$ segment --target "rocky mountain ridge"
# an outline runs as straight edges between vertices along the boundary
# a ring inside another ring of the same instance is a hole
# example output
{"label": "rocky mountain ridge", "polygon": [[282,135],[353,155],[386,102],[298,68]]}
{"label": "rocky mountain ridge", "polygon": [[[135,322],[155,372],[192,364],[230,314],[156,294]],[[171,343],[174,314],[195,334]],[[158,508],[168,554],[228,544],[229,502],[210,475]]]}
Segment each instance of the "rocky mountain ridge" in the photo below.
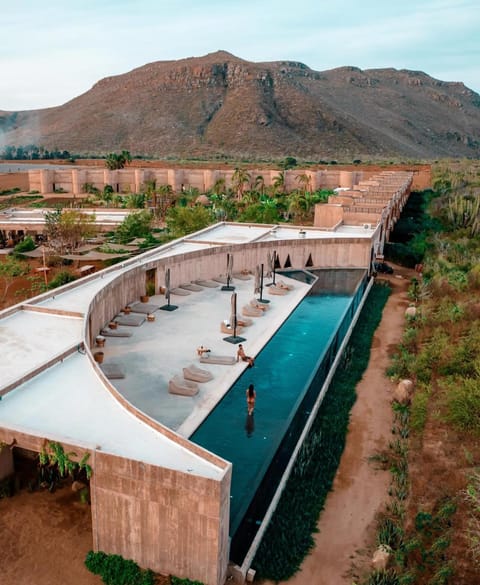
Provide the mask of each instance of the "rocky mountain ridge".
{"label": "rocky mountain ridge", "polygon": [[203,57],[150,63],[124,74],[102,79],[87,92],[59,107],[21,112],[0,112],[1,143],[8,145],[34,144],[82,154],[99,154],[126,149],[133,154],[165,158],[223,157],[272,158],[290,155],[309,160],[340,159],[475,157],[480,156],[480,96],[462,84],[437,80],[420,71],[385,69],[362,70],[355,67],[342,67],[318,73],[301,63],[290,61],[254,63],[236,57],[223,50]]}

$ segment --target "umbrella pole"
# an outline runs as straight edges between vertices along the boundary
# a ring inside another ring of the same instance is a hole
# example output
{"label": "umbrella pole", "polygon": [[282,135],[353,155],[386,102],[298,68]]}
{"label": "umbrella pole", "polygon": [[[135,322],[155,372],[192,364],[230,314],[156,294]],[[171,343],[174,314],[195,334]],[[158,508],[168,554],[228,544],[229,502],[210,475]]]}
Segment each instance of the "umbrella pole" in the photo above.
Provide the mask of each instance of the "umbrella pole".
{"label": "umbrella pole", "polygon": [[275,281],[276,271],[275,273],[276,267],[276,263],[277,259],[276,252],[274,249],[273,254],[273,278],[272,285],[275,286]]}
{"label": "umbrella pole", "polygon": [[236,293],[233,293],[232,298],[233,312],[232,310],[233,324],[232,322],[233,330],[233,335],[227,337],[223,339],[229,343],[236,344],[245,341],[246,339],[240,336],[237,336],[237,306],[236,302],[237,298]]}
{"label": "umbrella pole", "polygon": [[264,299],[262,298],[263,288],[264,267],[263,263],[262,262],[261,267],[261,271],[260,290],[260,297],[258,301],[261,303],[266,304],[270,303],[270,300]]}

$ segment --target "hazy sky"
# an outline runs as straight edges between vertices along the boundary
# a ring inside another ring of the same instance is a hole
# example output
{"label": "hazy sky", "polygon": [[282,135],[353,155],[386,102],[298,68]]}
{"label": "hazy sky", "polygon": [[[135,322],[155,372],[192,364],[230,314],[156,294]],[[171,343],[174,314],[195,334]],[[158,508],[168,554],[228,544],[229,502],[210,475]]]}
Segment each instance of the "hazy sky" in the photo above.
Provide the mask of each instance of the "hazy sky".
{"label": "hazy sky", "polygon": [[60,105],[90,89],[97,81],[105,77],[124,73],[150,62],[200,56],[223,49],[241,58],[252,61],[292,60],[301,62],[318,71],[349,65],[364,69],[388,67],[419,70],[444,81],[461,81],[480,94],[480,2],[476,0],[285,0],[85,0],[76,3],[62,0],[17,0],[2,3],[0,46],[0,110],[34,109]]}

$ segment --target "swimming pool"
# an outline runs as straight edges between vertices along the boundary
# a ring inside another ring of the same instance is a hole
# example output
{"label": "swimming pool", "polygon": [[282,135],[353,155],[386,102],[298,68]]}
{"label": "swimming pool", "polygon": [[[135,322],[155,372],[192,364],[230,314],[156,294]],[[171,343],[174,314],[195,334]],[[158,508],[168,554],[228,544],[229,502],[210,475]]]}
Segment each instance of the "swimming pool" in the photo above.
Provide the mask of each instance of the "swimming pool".
{"label": "swimming pool", "polygon": [[[254,366],[243,373],[218,405],[189,439],[233,463],[231,491],[230,534],[233,538],[232,552],[243,550],[235,541],[245,541],[245,530],[252,533],[252,527],[259,524],[274,492],[298,437],[319,392],[362,296],[366,280],[364,271],[319,271],[318,279],[309,295],[303,300],[257,357]],[[248,417],[245,392],[250,383],[254,384],[257,396],[254,414]],[[293,271],[289,276],[296,277]]]}

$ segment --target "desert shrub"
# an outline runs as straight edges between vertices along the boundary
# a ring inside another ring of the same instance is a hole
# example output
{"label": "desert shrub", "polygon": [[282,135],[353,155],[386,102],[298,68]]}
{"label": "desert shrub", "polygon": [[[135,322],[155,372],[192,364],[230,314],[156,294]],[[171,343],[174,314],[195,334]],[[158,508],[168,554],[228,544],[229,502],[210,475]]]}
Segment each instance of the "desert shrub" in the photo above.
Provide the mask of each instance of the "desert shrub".
{"label": "desert shrub", "polygon": [[34,250],[36,246],[34,241],[32,237],[31,236],[27,236],[24,240],[20,242],[15,246],[13,250],[14,254],[22,254],[22,253]]}
{"label": "desert shrub", "polygon": [[403,530],[399,524],[398,524],[392,519],[388,517],[383,517],[379,523],[378,527],[377,536],[377,545],[387,545],[393,549],[397,549],[402,540],[403,536]]}
{"label": "desert shrub", "polygon": [[68,271],[62,271],[57,274],[55,278],[51,280],[48,286],[49,289],[53,289],[73,281],[77,278]]}
{"label": "desert shrub", "polygon": [[475,377],[450,377],[438,382],[443,391],[443,404],[445,408],[444,418],[458,429],[480,435],[480,376],[476,375]]}
{"label": "desert shrub", "polygon": [[365,583],[365,585],[400,585],[400,581],[398,576],[396,572],[392,569],[388,570],[376,571],[370,575],[368,579]]}
{"label": "desert shrub", "polygon": [[101,577],[105,585],[154,585],[155,581],[154,573],[150,570],[143,570],[132,560],[125,559],[119,555],[107,554],[101,551],[97,552],[89,551],[86,558],[85,563],[87,569]]}
{"label": "desert shrub", "polygon": [[428,384],[419,384],[413,396],[410,412],[410,428],[418,433],[422,433],[426,422],[428,411],[428,404],[431,390],[431,386]]}

